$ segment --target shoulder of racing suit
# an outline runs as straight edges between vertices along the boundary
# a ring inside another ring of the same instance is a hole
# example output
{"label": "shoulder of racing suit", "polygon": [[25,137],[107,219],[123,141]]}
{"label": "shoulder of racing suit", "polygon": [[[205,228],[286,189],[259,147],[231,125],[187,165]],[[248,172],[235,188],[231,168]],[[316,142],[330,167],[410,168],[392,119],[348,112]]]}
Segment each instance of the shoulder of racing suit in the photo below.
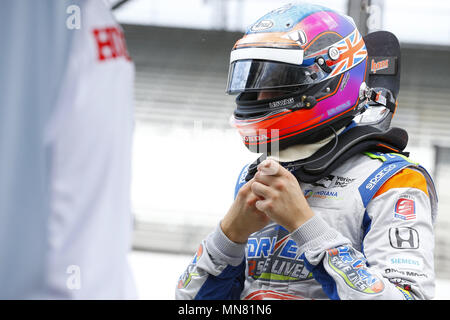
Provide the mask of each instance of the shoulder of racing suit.
{"label": "shoulder of racing suit", "polygon": [[364,154],[373,159],[381,161],[382,164],[360,185],[358,189],[362,199],[364,207],[375,197],[391,188],[410,187],[420,189],[429,196],[431,200],[432,218],[434,224],[437,213],[437,194],[433,180],[431,176],[426,169],[419,164],[410,160],[409,158],[401,154],[393,153],[375,153],[365,152]]}

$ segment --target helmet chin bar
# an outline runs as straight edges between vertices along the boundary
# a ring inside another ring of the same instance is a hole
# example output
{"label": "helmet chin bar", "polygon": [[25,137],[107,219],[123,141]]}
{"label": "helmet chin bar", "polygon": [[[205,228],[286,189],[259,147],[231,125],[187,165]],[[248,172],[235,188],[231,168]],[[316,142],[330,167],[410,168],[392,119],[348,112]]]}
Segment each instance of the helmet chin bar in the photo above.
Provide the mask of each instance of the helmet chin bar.
{"label": "helmet chin bar", "polygon": [[317,99],[313,96],[309,96],[303,95],[301,97],[301,101],[303,105],[302,107],[298,108],[292,107],[287,109],[294,111],[298,110],[302,108],[306,109],[310,109],[314,107],[317,103]]}
{"label": "helmet chin bar", "polygon": [[[317,103],[316,97],[312,95],[308,95],[305,90],[297,90],[292,92],[272,98],[260,100],[256,98],[258,92],[244,92],[238,95],[236,99],[237,108],[234,113],[234,117],[239,118],[251,119],[253,117],[259,117],[278,111],[286,110],[295,111],[302,109],[312,109]],[[248,98],[252,96],[252,99]]]}
{"label": "helmet chin bar", "polygon": [[[275,90],[289,90],[288,93],[271,98],[262,100],[257,100],[257,93],[264,90],[243,92],[237,96],[236,100],[237,108],[234,113],[234,116],[239,119],[240,118],[248,119],[252,117],[259,117],[278,111],[284,111],[289,110],[292,112],[303,109],[312,109],[318,103],[318,99],[325,94],[327,94],[335,88],[338,84],[334,78],[321,83],[305,86],[300,86],[289,88],[278,88]],[[268,91],[270,89],[264,89]]]}

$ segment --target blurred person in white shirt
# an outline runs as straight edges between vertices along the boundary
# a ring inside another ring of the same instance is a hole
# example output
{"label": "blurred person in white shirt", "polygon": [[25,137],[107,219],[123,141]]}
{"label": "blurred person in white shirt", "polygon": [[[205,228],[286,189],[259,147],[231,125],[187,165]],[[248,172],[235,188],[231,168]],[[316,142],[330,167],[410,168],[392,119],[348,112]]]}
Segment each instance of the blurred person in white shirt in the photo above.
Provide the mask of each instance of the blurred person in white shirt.
{"label": "blurred person in white shirt", "polygon": [[0,13],[0,40],[2,44],[0,61],[0,184],[0,299],[135,299],[136,293],[127,258],[131,243],[132,217],[130,207],[130,176],[133,121],[133,92],[134,66],[127,51],[122,29],[113,18],[108,4],[97,0],[59,1],[46,0],[34,1],[2,1]]}

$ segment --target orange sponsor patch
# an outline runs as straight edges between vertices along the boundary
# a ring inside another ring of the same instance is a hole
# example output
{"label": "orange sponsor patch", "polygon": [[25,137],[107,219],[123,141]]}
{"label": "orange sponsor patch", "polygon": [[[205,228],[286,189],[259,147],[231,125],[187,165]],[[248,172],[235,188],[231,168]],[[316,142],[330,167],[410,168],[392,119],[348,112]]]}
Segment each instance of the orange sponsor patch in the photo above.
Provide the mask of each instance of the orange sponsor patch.
{"label": "orange sponsor patch", "polygon": [[428,195],[427,183],[425,177],[421,173],[417,171],[412,169],[407,168],[402,170],[398,173],[385,182],[377,192],[374,197],[375,198],[380,195],[391,189],[396,188],[415,188],[421,190]]}
{"label": "orange sponsor patch", "polygon": [[389,59],[384,60],[377,62],[376,63],[374,59],[372,59],[371,64],[371,70],[374,74],[375,73],[380,70],[388,69],[389,67]]}

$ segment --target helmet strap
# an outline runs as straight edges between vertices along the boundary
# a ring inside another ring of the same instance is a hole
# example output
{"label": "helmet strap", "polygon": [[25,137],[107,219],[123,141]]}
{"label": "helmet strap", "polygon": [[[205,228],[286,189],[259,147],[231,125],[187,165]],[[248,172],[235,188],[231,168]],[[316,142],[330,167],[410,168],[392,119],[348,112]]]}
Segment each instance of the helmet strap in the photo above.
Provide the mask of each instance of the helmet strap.
{"label": "helmet strap", "polygon": [[360,89],[360,99],[366,99],[367,101],[371,101],[383,106],[390,110],[393,114],[397,106],[397,102],[394,98],[390,90],[386,89],[377,91],[375,88],[369,88],[365,82],[363,82]]}

